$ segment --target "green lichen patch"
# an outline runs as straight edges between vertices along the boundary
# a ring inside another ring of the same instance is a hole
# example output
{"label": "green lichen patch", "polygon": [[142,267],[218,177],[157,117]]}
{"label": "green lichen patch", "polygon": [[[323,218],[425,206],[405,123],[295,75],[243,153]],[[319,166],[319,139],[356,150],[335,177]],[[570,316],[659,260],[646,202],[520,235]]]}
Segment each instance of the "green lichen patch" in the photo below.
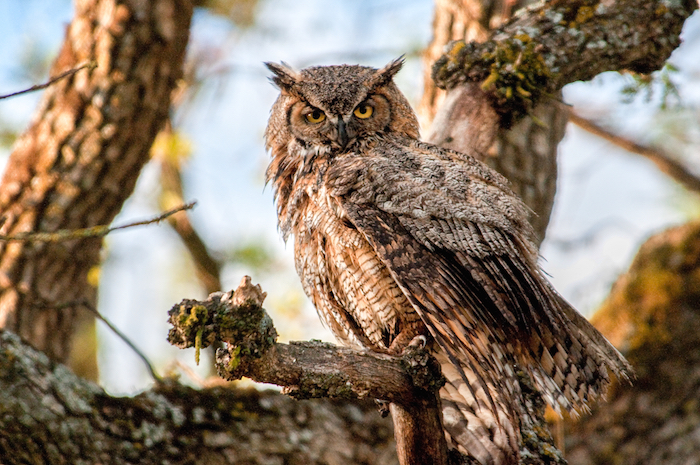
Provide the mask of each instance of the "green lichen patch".
{"label": "green lichen patch", "polygon": [[517,371],[517,376],[521,387],[524,404],[528,406],[532,421],[521,429],[521,465],[563,465],[567,463],[562,454],[556,447],[545,418],[545,404],[544,400],[527,373],[523,371]]}
{"label": "green lichen patch", "polygon": [[232,307],[225,305],[218,307],[214,316],[214,321],[218,328],[221,340],[239,348],[240,355],[248,355],[257,356],[276,342],[277,334],[271,319],[264,309],[253,300],[248,298],[242,305]]}
{"label": "green lichen patch", "polygon": [[168,337],[168,342],[181,348],[196,347],[200,348],[209,346],[215,339],[213,320],[212,315],[209,309],[199,301],[189,299],[185,299],[181,302],[173,306],[169,312],[169,321],[172,327],[169,332]]}
{"label": "green lichen patch", "polygon": [[237,369],[240,364],[241,359],[240,356],[241,349],[239,345],[238,347],[232,348],[229,352],[230,357],[227,366],[228,370],[232,372]]}
{"label": "green lichen patch", "polygon": [[481,82],[481,88],[491,97],[494,107],[501,117],[503,125],[507,127],[515,120],[528,113],[541,96],[553,74],[547,65],[543,56],[540,52],[541,47],[524,31],[514,36],[491,42],[480,48],[478,53],[475,44],[466,44],[462,41],[453,42],[447,52],[436,63],[433,69],[433,76],[440,87],[451,88],[459,82],[470,80]]}
{"label": "green lichen patch", "polygon": [[[487,79],[482,82],[481,88],[489,93],[495,101],[497,110],[505,120],[513,120],[525,115],[538,99],[552,74],[546,65],[544,59],[541,54],[537,52],[537,45],[525,32],[496,43],[496,47],[491,51],[484,54],[483,59],[490,61],[490,73]],[[505,125],[509,125],[509,121],[504,121]]]}
{"label": "green lichen patch", "polygon": [[173,327],[169,330],[168,341],[181,348],[194,347],[198,351],[209,346],[216,341],[221,341],[241,347],[240,351],[241,355],[255,355],[276,342],[277,334],[270,318],[260,304],[253,299],[246,299],[242,305],[234,305],[229,294],[216,293],[211,295],[206,301],[199,301],[187,299],[172,307],[169,313],[169,321]]}

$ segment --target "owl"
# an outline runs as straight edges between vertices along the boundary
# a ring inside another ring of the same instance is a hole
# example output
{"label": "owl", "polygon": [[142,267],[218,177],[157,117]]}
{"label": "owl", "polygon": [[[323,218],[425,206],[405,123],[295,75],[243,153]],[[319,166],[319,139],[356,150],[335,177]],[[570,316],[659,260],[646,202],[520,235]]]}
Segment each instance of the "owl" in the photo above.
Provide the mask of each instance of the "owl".
{"label": "owl", "polygon": [[532,420],[522,406],[518,372],[526,372],[546,400],[556,408],[584,410],[588,402],[605,392],[611,372],[620,378],[630,376],[631,368],[617,350],[552,288],[537,264],[538,254],[524,204],[509,189],[507,180],[469,154],[451,151],[420,141],[417,117],[392,79],[402,66],[401,58],[380,69],[350,65],[313,67],[296,71],[284,64],[266,63],[281,92],[272,109],[264,137],[271,157],[266,180],[273,185],[280,229],[285,240],[294,235],[295,265],[304,289],[323,320],[341,343],[383,353],[399,355],[416,336],[425,337],[447,380],[440,392],[447,445],[486,464],[511,464],[519,461],[521,430]]}

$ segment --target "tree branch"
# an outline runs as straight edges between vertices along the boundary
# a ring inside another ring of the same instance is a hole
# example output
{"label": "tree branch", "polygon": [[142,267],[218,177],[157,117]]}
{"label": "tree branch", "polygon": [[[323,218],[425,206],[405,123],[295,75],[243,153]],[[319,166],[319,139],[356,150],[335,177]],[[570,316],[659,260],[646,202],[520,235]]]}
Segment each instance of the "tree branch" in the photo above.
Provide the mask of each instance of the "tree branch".
{"label": "tree branch", "polygon": [[32,231],[15,233],[17,234],[7,235],[0,234],[0,241],[47,242],[59,242],[80,239],[103,237],[114,231],[126,229],[134,227],[160,223],[179,212],[193,209],[197,202],[190,202],[178,206],[162,213],[159,215],[150,219],[137,221],[126,224],[111,227],[108,225],[99,225],[86,228],[70,229],[62,229],[52,232]]}
{"label": "tree branch", "polygon": [[172,326],[167,340],[176,347],[202,349],[216,341],[227,342],[228,348],[217,353],[217,367],[221,376],[228,380],[237,380],[245,376],[258,382],[274,384],[285,387],[284,392],[298,399],[325,397],[344,399],[356,399],[371,398],[406,404],[414,402],[423,395],[420,390],[436,393],[444,383],[439,364],[422,348],[414,348],[399,358],[365,350],[360,351],[317,341],[306,342],[276,343],[277,333],[271,319],[261,306],[266,294],[246,276],[236,291],[213,293],[204,302],[186,299],[169,310],[169,321]]}
{"label": "tree branch", "polygon": [[373,402],[354,401],[352,405],[316,399],[298,402],[274,392],[218,386],[197,391],[170,380],[134,397],[111,397],[95,384],[77,377],[64,366],[50,361],[46,356],[25,344],[14,334],[0,329],[0,461],[5,465],[91,463],[146,465],[161,463],[201,465],[218,464],[263,464],[318,465],[397,464],[391,422],[378,416]]}
{"label": "tree branch", "polygon": [[130,338],[115,326],[110,320],[105,317],[94,307],[88,301],[79,303],[84,308],[92,314],[103,323],[118,337],[140,358],[146,367],[154,381],[162,384],[163,380],[158,374],[150,361],[140,349],[132,342]]}
{"label": "tree branch", "polygon": [[[195,347],[196,351],[220,340],[228,345],[217,352],[217,366],[220,376],[228,380],[237,380],[244,376],[260,382],[284,386],[283,392],[297,399],[328,397],[336,399],[378,399],[390,402],[400,463],[405,465],[471,464],[473,459],[452,451],[448,458],[442,427],[438,392],[444,383],[440,366],[417,339],[401,357],[394,357],[369,351],[359,351],[316,341],[285,344],[276,343],[277,334],[270,318],[262,307],[265,293],[246,276],[235,292],[211,294],[204,302],[186,299],[169,310],[169,321],[172,326],[168,336],[169,342],[181,348]],[[525,401],[522,407],[528,409],[530,416],[540,420],[531,430],[523,429],[522,436],[524,464],[564,464],[564,460],[554,446],[543,419],[544,402],[524,374],[521,380]]]}
{"label": "tree branch", "polygon": [[96,61],[91,61],[63,72],[51,78],[46,82],[42,84],[32,86],[26,89],[19,91],[3,95],[0,95],[0,100],[9,98],[44,89],[57,82],[65,78],[73,75],[79,71],[85,69],[93,70],[98,66]]}
{"label": "tree branch", "polygon": [[605,71],[631,70],[647,74],[660,68],[680,42],[679,35],[684,22],[699,5],[696,0],[684,0],[677,2],[640,2],[636,0],[622,0],[604,3],[594,0],[577,0],[567,1],[553,0],[535,7],[523,10],[511,21],[495,31],[490,40],[482,44],[456,41],[434,65],[432,75],[439,87],[449,89],[466,82],[480,83],[482,89],[488,92],[492,104],[506,126],[523,115],[544,97],[553,95],[569,82],[588,80]]}

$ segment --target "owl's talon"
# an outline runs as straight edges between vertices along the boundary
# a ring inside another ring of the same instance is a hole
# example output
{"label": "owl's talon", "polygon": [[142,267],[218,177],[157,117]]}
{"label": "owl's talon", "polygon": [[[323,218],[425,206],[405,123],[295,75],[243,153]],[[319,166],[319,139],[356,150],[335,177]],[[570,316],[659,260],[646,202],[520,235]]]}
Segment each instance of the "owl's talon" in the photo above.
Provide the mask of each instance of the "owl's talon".
{"label": "owl's talon", "polygon": [[423,349],[425,348],[427,344],[427,340],[426,336],[422,335],[418,335],[412,339],[408,346],[409,348],[418,349]]}
{"label": "owl's talon", "polygon": [[378,410],[379,413],[382,418],[386,418],[390,413],[390,409],[389,408],[390,402],[383,400],[375,399],[375,402],[377,406]]}

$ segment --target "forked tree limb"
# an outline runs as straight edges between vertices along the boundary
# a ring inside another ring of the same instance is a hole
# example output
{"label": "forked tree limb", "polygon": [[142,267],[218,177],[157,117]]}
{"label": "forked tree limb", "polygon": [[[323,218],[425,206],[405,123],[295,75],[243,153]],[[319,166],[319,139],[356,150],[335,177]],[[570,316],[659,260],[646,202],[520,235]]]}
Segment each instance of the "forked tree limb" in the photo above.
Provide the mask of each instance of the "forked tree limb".
{"label": "forked tree limb", "polygon": [[[699,6],[695,0],[683,0],[675,2],[639,2],[635,0],[604,2],[594,0],[548,1],[518,11],[512,19],[489,34],[488,26],[503,23],[507,16],[505,6],[518,7],[528,1],[472,0],[438,0],[436,4],[433,41],[425,52],[426,66],[431,66],[434,82],[426,78],[425,91],[420,110],[425,124],[434,117],[428,140],[443,147],[469,153],[481,151],[481,159],[508,178],[514,191],[534,211],[529,219],[540,241],[544,239],[556,190],[557,168],[557,145],[565,133],[566,113],[557,102],[561,88],[571,82],[590,79],[601,72],[629,70],[647,73],[660,68],[680,42],[679,35],[685,19]],[[436,85],[448,92],[439,92]]]}

